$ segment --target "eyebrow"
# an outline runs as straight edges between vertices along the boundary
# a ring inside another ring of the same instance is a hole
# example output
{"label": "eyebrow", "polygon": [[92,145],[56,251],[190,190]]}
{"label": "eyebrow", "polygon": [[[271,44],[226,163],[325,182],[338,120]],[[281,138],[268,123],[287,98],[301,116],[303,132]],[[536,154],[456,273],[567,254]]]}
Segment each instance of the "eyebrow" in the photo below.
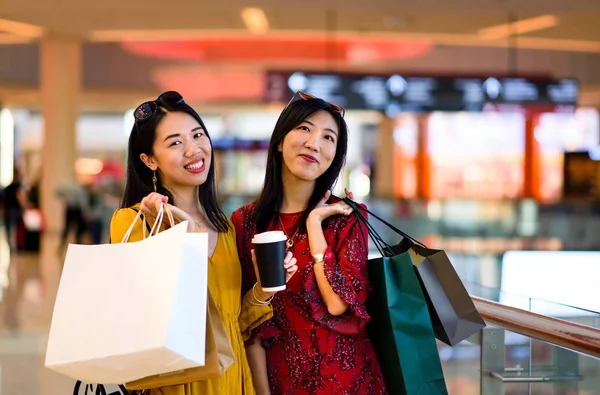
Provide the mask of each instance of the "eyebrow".
{"label": "eyebrow", "polygon": [[[328,128],[324,129],[328,131],[329,131],[336,135],[337,137],[338,135],[338,133],[332,129]],[[307,123],[314,127],[315,125],[315,124],[308,120],[304,120],[303,122]]]}
{"label": "eyebrow", "polygon": [[[180,137],[180,135],[179,133],[175,133],[168,136],[163,140],[166,141],[172,138],[179,137]],[[194,132],[198,130],[203,130],[202,126],[197,126],[197,127],[192,128],[190,132]]]}

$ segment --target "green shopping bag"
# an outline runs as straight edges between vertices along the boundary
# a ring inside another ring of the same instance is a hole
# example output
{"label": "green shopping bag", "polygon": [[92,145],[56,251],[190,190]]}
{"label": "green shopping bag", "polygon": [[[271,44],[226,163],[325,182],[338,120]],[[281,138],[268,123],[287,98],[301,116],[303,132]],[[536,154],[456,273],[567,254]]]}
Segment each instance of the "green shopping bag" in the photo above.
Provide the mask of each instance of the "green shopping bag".
{"label": "green shopping bag", "polygon": [[369,235],[383,256],[368,260],[368,273],[373,292],[367,301],[367,309],[371,317],[367,330],[380,364],[389,393],[395,395],[448,395],[427,303],[414,269],[410,254],[406,252],[397,254],[395,248],[383,241],[352,200],[345,200],[353,209],[357,218],[367,226]]}

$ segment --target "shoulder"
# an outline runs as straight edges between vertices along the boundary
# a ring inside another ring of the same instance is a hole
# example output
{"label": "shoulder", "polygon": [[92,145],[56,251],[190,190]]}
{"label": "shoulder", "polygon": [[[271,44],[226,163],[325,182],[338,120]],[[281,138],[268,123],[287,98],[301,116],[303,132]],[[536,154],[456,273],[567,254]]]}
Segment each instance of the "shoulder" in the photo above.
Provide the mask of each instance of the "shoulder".
{"label": "shoulder", "polygon": [[[137,217],[139,210],[139,205],[128,208],[121,208],[116,210],[113,214],[110,224],[110,235],[112,243],[122,240],[127,231]],[[142,221],[137,221],[138,223],[134,225],[134,229],[135,235],[131,241],[135,240],[138,233],[142,234]]]}
{"label": "shoulder", "polygon": [[125,208],[120,208],[114,211],[111,221],[111,227],[129,226],[138,214],[139,210],[139,204],[131,207]]}
{"label": "shoulder", "polygon": [[239,226],[244,222],[248,220],[250,215],[251,215],[254,205],[254,203],[250,203],[246,205],[239,208],[233,212],[231,217],[231,221],[235,227]]}
{"label": "shoulder", "polygon": [[130,225],[132,220],[136,217],[139,211],[139,204],[131,207],[125,208],[120,208],[114,211],[111,223],[117,223],[128,220]]}
{"label": "shoulder", "polygon": [[[353,212],[347,216],[341,215],[336,215],[329,218],[328,227],[338,230],[352,228],[358,221],[356,213]],[[365,218],[368,218],[367,213],[367,206],[362,203],[354,202],[359,210],[361,215]],[[342,198],[332,195],[329,202],[330,204],[334,204],[339,202],[343,200]]]}
{"label": "shoulder", "polygon": [[229,224],[228,230],[223,232],[219,232],[219,237],[223,237],[228,238],[235,240],[236,238],[236,234],[237,230],[236,230],[235,226],[232,221],[228,220],[228,226]]}

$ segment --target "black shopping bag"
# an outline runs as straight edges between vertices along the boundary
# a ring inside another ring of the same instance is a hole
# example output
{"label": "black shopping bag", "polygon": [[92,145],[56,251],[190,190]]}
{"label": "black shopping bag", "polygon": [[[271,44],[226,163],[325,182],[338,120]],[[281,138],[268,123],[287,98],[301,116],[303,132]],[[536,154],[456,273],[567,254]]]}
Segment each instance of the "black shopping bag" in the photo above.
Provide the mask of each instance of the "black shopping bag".
{"label": "black shopping bag", "polygon": [[[476,333],[487,325],[476,309],[473,302],[444,250],[429,249],[425,245],[371,212],[367,211],[369,215],[378,220],[403,237],[398,244],[390,248],[394,254],[409,253],[427,302],[432,323],[436,338],[445,343],[452,346]],[[353,203],[349,199],[345,201]]]}
{"label": "black shopping bag", "polygon": [[478,312],[472,300],[455,270],[446,253],[442,250],[430,249],[414,243],[408,251],[413,258],[413,262],[428,304],[433,327],[437,338],[447,344],[453,346],[484,328],[486,324]]}

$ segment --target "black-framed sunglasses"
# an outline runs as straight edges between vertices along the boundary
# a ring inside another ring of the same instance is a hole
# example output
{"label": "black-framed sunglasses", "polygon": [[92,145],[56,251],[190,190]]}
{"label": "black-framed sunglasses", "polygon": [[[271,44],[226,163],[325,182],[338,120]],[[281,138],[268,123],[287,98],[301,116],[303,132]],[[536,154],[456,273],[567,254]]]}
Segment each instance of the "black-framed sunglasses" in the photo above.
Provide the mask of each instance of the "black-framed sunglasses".
{"label": "black-framed sunglasses", "polygon": [[[284,110],[288,108],[291,104],[300,100],[303,100],[318,99],[317,97],[312,95],[305,92],[297,91],[292,97],[291,99],[285,107]],[[345,113],[345,109],[342,107],[334,103],[326,101],[326,102],[334,111],[340,113],[344,118]]]}
{"label": "black-framed sunglasses", "polygon": [[135,118],[138,122],[143,122],[151,118],[154,114],[159,105],[171,106],[173,105],[185,103],[182,95],[175,91],[168,91],[162,93],[158,96],[156,100],[150,101],[145,102],[139,105],[135,110],[133,114]]}

